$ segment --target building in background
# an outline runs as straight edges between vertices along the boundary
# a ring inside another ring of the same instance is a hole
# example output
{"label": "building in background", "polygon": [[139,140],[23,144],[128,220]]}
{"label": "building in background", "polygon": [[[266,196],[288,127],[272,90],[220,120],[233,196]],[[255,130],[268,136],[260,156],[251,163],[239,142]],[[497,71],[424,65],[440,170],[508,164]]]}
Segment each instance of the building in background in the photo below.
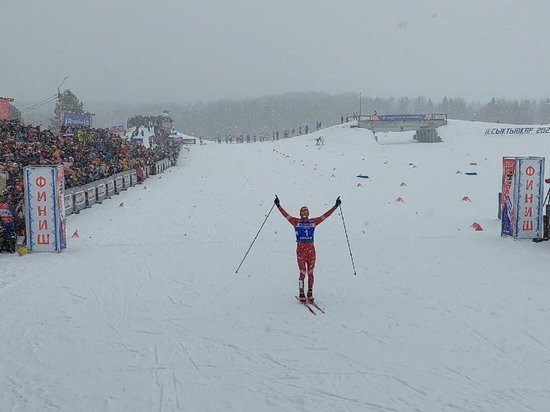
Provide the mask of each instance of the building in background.
{"label": "building in background", "polygon": [[13,104],[14,98],[0,97],[0,120],[21,120],[21,113]]}

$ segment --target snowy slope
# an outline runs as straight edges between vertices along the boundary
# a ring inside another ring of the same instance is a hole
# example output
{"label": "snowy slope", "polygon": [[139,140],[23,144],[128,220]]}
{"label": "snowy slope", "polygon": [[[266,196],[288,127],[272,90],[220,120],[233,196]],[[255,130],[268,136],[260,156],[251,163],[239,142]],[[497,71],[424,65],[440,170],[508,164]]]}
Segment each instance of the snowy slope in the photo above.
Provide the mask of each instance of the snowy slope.
{"label": "snowy slope", "polygon": [[[340,125],[302,137],[256,144],[194,146],[176,168],[68,220],[70,235],[77,229],[81,238],[70,239],[67,251],[59,255],[0,256],[0,409],[8,411],[413,411],[545,411],[550,403],[550,302],[550,279],[546,269],[549,245],[501,238],[497,210],[502,155],[534,155],[550,157],[550,139],[547,135],[484,136],[488,124],[452,121],[439,131],[445,142],[438,144],[415,144],[410,133],[377,133],[378,144],[371,132]],[[314,316],[296,302],[297,274],[293,229],[274,208],[239,272],[234,273],[271,207],[275,193],[289,212],[296,216],[301,205],[308,205],[314,217],[328,210],[339,195],[357,271],[354,277],[341,214],[337,212],[317,229],[316,297],[327,313]],[[469,225],[476,221],[486,230],[476,233]],[[316,146],[315,138],[324,136],[325,146]]]}

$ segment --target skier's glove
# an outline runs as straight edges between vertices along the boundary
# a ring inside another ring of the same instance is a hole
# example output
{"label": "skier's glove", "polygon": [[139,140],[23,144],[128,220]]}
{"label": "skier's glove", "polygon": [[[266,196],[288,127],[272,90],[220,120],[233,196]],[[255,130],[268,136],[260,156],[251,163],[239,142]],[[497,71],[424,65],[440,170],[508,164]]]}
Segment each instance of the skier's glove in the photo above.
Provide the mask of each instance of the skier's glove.
{"label": "skier's glove", "polygon": [[336,208],[340,206],[341,205],[341,201],[339,196],[336,200],[335,205]]}
{"label": "skier's glove", "polygon": [[277,207],[278,205],[279,207],[280,203],[279,199],[276,194],[274,201],[274,203]]}

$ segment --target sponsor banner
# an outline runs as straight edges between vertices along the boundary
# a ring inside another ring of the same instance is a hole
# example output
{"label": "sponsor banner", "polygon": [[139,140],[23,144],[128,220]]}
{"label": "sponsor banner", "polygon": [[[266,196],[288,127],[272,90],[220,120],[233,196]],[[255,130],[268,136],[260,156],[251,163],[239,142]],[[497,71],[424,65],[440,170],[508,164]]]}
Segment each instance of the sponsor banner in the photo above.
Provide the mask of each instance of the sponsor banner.
{"label": "sponsor banner", "polygon": [[126,173],[122,176],[123,178],[123,185],[125,190],[129,188],[131,185],[131,177],[130,173]]}
{"label": "sponsor banner", "polygon": [[69,126],[84,127],[90,128],[92,125],[92,118],[91,114],[78,113],[67,111],[61,111],[61,126],[65,127]]}
{"label": "sponsor banner", "polygon": [[97,193],[97,200],[100,204],[107,196],[107,187],[104,181],[103,183],[99,183],[96,187]]}
{"label": "sponsor banner", "polygon": [[515,238],[531,239],[536,238],[541,238],[543,235],[542,231],[543,225],[543,205],[544,189],[543,185],[544,167],[544,158],[538,157],[533,157],[529,158],[517,158],[517,169],[518,173],[516,197],[517,211],[515,234]]}
{"label": "sponsor banner", "polygon": [[106,182],[107,192],[107,197],[110,197],[114,195],[115,193],[115,183],[113,178],[109,178]]}
{"label": "sponsor banner", "polygon": [[495,128],[489,128],[485,129],[485,135],[514,135],[537,134],[550,134],[550,127],[546,126],[542,126],[540,127],[517,127]]}
{"label": "sponsor banner", "polygon": [[513,231],[515,227],[515,211],[513,202],[514,196],[513,191],[515,187],[516,162],[516,158],[508,157],[503,157],[502,189],[501,208],[501,236],[512,236],[514,235]]}
{"label": "sponsor banner", "polygon": [[86,193],[86,207],[92,207],[94,203],[95,204],[97,199],[96,194],[96,188],[92,183],[85,189]]}
{"label": "sponsor banner", "polygon": [[25,214],[27,234],[27,248],[33,252],[61,252],[66,243],[64,203],[64,179],[62,166],[43,166],[39,167],[29,166],[24,168],[25,198]]}
{"label": "sponsor banner", "polygon": [[10,103],[8,100],[0,99],[0,120],[9,120],[10,116]]}
{"label": "sponsor banner", "polygon": [[417,121],[432,120],[432,114],[396,114],[392,115],[376,115],[380,121]]}
{"label": "sponsor banner", "polygon": [[77,213],[78,212],[86,207],[86,196],[85,191],[81,188],[79,187],[74,193],[74,209]]}
{"label": "sponsor banner", "polygon": [[117,176],[115,179],[115,193],[120,193],[123,189],[123,180],[121,176]]}
{"label": "sponsor banner", "polygon": [[124,133],[124,125],[121,123],[110,127],[109,129],[110,133],[115,134],[120,134]]}
{"label": "sponsor banner", "polygon": [[69,190],[65,191],[65,197],[64,201],[65,205],[65,211],[66,215],[69,215],[73,213],[74,209],[74,201],[73,192],[70,188]]}

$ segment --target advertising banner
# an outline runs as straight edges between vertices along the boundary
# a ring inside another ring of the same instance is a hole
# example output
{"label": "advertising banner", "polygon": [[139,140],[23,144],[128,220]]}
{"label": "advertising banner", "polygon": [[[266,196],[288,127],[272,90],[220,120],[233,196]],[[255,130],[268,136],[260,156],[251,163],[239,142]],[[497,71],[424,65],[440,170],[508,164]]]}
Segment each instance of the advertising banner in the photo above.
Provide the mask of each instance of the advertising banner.
{"label": "advertising banner", "polygon": [[85,127],[89,128],[92,127],[92,118],[91,114],[78,113],[67,111],[62,111],[60,119],[61,121],[61,126],[65,127],[70,126],[81,127]]}
{"label": "advertising banner", "polygon": [[544,164],[545,159],[541,157],[503,157],[503,164],[501,210],[501,235],[522,239],[542,238],[543,234]]}
{"label": "advertising banner", "polygon": [[72,189],[69,189],[65,191],[65,197],[64,201],[65,205],[65,212],[66,216],[72,214],[74,210],[74,198]]}
{"label": "advertising banner", "polygon": [[131,178],[130,173],[126,173],[122,175],[123,179],[123,186],[125,190],[131,187]]}
{"label": "advertising banner", "polygon": [[86,196],[85,191],[81,188],[80,187],[74,191],[74,211],[77,213],[86,207]]}
{"label": "advertising banner", "polygon": [[109,130],[110,133],[115,134],[123,134],[124,132],[124,125],[121,123],[110,127]]}
{"label": "advertising banner", "polygon": [[123,181],[122,176],[118,175],[120,176],[115,177],[115,193],[120,193],[123,189]]}
{"label": "advertising banner", "polygon": [[501,236],[514,236],[513,230],[515,227],[515,211],[513,202],[514,196],[513,191],[515,187],[516,162],[516,158],[510,157],[503,157],[502,189],[501,208]]}
{"label": "advertising banner", "polygon": [[415,121],[432,120],[432,114],[394,114],[392,115],[377,115],[377,119],[372,120],[389,121]]}
{"label": "advertising banner", "polygon": [[61,252],[66,246],[66,239],[64,197],[64,178],[62,166],[43,166],[37,167],[29,166],[24,168],[25,215],[27,234],[27,248],[33,252]]}
{"label": "advertising banner", "polygon": [[485,135],[507,135],[509,134],[514,135],[537,134],[550,134],[550,126],[540,126],[536,127],[530,126],[528,127],[509,127],[491,128],[485,129]]}
{"label": "advertising banner", "polygon": [[112,197],[115,193],[115,186],[114,179],[112,178],[108,178],[106,182],[107,197]]}
{"label": "advertising banner", "polygon": [[544,176],[544,158],[535,157],[529,158],[518,158],[517,165],[518,174],[516,195],[517,213],[515,233],[515,238],[531,239],[536,238],[541,238],[543,235],[543,210],[544,188],[543,182]]}
{"label": "advertising banner", "polygon": [[97,184],[96,188],[97,196],[97,202],[100,203],[107,198],[107,187],[105,183],[106,182],[102,182],[98,184]]}
{"label": "advertising banner", "polygon": [[92,207],[94,203],[95,204],[97,200],[96,192],[96,188],[93,184],[86,185],[85,191],[86,193],[86,207]]}

